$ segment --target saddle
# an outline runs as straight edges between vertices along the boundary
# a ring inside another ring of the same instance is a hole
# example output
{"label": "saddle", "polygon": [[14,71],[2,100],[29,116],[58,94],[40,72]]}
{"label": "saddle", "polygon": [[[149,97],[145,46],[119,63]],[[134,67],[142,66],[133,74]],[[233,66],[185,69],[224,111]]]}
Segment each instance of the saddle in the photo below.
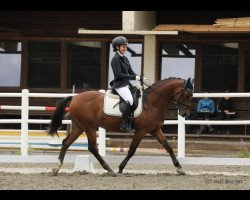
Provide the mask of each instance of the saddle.
{"label": "saddle", "polygon": [[[108,89],[105,94],[104,101],[104,113],[108,115],[115,116],[121,116],[125,109],[125,102],[118,94],[115,90],[116,89]],[[131,108],[134,117],[138,117],[141,114],[142,110],[142,90],[136,87],[137,86],[133,86],[129,88],[131,92],[133,99],[133,104]]]}
{"label": "saddle", "polygon": [[[134,112],[138,106],[138,100],[141,96],[140,91],[137,87],[133,86],[129,87],[129,88],[133,98],[133,104],[131,108],[132,109],[131,112]],[[124,99],[121,98],[114,88],[111,90],[112,94],[117,95],[118,95],[120,99],[119,103],[118,101],[120,111],[123,113],[125,108],[125,103]],[[116,106],[118,105],[114,105],[114,107]]]}

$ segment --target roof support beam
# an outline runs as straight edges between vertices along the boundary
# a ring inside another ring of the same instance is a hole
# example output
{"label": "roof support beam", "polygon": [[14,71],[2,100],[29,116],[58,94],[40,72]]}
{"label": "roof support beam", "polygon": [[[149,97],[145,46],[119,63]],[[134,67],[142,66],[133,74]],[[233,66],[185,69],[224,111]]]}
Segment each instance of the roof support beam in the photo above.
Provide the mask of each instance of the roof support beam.
{"label": "roof support beam", "polygon": [[88,30],[83,28],[79,28],[78,30],[78,34],[101,34],[118,35],[178,35],[178,31],[157,31],[139,30],[140,31],[132,30]]}

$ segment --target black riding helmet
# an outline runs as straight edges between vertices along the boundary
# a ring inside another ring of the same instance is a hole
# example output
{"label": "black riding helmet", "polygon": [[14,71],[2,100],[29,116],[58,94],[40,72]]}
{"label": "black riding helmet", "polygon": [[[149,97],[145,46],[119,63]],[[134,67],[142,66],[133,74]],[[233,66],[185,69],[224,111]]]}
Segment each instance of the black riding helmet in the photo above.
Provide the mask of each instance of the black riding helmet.
{"label": "black riding helmet", "polygon": [[125,37],[121,36],[119,36],[115,38],[112,40],[112,43],[113,51],[117,51],[116,48],[117,44],[118,46],[123,45],[128,45],[128,41]]}

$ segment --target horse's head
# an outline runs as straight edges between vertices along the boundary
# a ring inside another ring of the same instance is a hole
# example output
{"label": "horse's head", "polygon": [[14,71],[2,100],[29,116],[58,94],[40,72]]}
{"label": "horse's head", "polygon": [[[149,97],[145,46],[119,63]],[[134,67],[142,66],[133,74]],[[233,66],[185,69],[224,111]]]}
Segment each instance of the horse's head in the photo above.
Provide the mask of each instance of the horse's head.
{"label": "horse's head", "polygon": [[183,84],[179,87],[175,89],[171,98],[171,101],[175,104],[178,109],[179,113],[181,116],[185,116],[186,114],[190,112],[192,96],[193,96],[193,85],[191,82],[190,78],[187,80],[183,80]]}

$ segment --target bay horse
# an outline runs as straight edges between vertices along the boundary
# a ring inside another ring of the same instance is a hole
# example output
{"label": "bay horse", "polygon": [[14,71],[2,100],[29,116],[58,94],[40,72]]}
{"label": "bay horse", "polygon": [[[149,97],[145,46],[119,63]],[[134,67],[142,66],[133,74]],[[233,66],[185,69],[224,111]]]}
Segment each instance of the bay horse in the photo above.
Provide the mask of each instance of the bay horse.
{"label": "bay horse", "polygon": [[[169,78],[155,83],[144,90],[143,112],[138,117],[134,119],[135,131],[131,144],[126,157],[119,166],[118,174],[122,174],[124,168],[129,160],[134,154],[143,137],[148,133],[155,137],[166,150],[169,154],[178,173],[181,174],[185,174],[185,173],[175,155],[171,146],[164,135],[161,129],[164,123],[166,107],[171,101],[178,108],[179,114],[183,116],[186,110],[190,111],[192,95],[193,95],[193,86],[191,83],[190,78],[186,80],[178,78]],[[98,152],[96,134],[97,127],[102,127],[107,131],[120,132],[121,117],[111,116],[104,114],[104,93],[97,91],[86,91],[72,97],[67,97],[59,101],[58,101],[56,109],[51,118],[51,122],[49,128],[49,134],[53,136],[61,125],[67,103],[70,102],[69,108],[70,110],[70,117],[72,121],[72,130],[62,142],[62,147],[60,151],[58,164],[52,170],[53,175],[57,175],[60,168],[62,166],[66,151],[75,140],[85,131],[88,139],[88,149],[96,158],[99,161],[103,168],[107,170],[109,175],[117,175],[109,166]]]}

